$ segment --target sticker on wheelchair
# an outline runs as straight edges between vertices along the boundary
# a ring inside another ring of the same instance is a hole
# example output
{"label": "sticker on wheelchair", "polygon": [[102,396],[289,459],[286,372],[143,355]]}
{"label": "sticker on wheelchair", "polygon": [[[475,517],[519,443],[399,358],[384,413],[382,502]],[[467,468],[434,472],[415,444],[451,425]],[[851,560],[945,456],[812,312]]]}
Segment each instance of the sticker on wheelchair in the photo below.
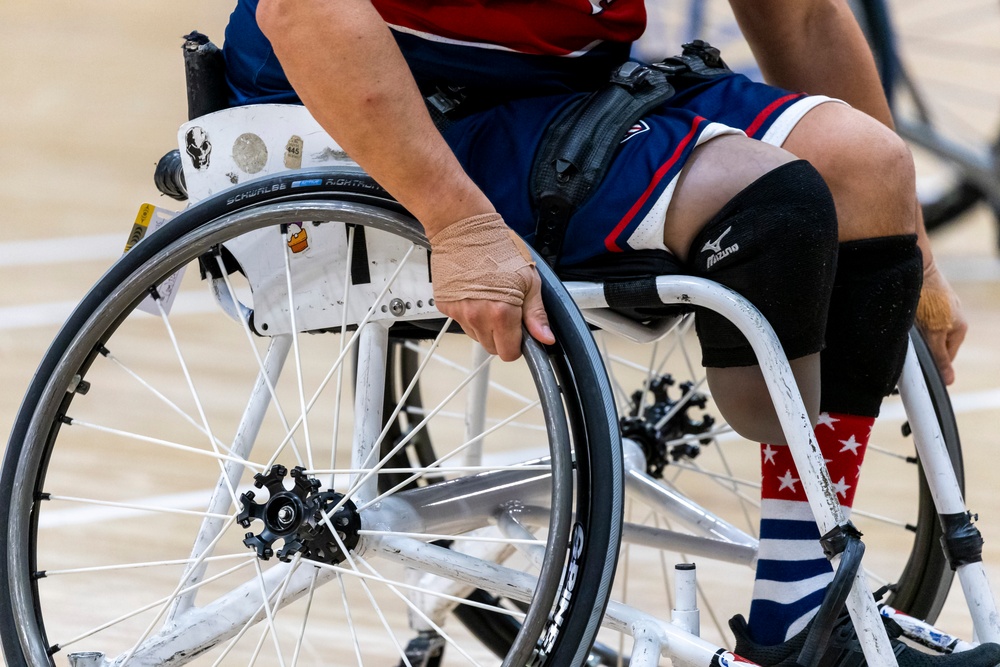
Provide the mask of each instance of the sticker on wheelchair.
{"label": "sticker on wheelchair", "polygon": [[[368,227],[337,222],[317,222],[303,221],[259,230],[243,235],[224,244],[240,266],[249,284],[252,296],[253,324],[259,335],[289,334],[294,326],[297,331],[317,331],[356,325],[366,318],[370,321],[401,321],[441,317],[433,305],[428,251],[399,236]],[[288,296],[288,283],[292,284],[292,298]]]}
{"label": "sticker on wheelchair", "polygon": [[757,664],[730,652],[720,649],[713,657],[711,667],[733,667],[737,665],[755,665]]}
{"label": "sticker on wheelchair", "polygon": [[[140,207],[124,249],[124,253],[128,252],[148,235],[163,226],[177,214],[173,211],[160,208],[144,202]],[[184,272],[183,267],[156,286],[156,292],[160,300],[160,305],[165,313],[169,313],[177,294]],[[136,308],[153,315],[160,315],[160,310],[152,295],[148,295]]]}

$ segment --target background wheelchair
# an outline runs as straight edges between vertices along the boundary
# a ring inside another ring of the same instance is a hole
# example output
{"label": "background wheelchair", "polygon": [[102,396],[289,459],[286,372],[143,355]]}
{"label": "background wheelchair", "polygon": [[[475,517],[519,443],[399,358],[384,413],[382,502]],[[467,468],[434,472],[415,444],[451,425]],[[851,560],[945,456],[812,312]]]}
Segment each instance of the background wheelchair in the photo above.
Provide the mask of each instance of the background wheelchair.
{"label": "background wheelchair", "polygon": [[[299,664],[434,664],[443,645],[446,664],[491,664],[497,651],[507,664],[658,664],[660,654],[678,664],[710,664],[728,640],[711,629],[694,638],[687,572],[677,595],[652,579],[675,579],[674,562],[697,561],[702,604],[718,624],[747,606],[755,544],[758,449],[734,436],[714,410],[691,351],[690,315],[668,310],[637,324],[608,306],[601,284],[562,284],[544,269],[546,303],[560,344],[549,350],[530,345],[517,365],[496,364],[451,329],[433,309],[424,242],[417,226],[379,188],[349,164],[298,109],[249,110],[197,121],[220,146],[248,146],[257,138],[282,166],[295,135],[306,167],[238,183],[188,178],[200,200],[136,246],[90,292],[54,342],[29,390],[8,448],[2,475],[5,519],[2,632],[8,664]],[[877,442],[886,453],[883,472],[871,456],[864,476],[876,487],[867,516],[860,496],[853,517],[867,537],[872,582],[898,584],[890,605],[933,619],[947,591],[950,573],[936,545],[937,522],[909,436],[945,443],[952,459],[933,461],[931,479],[960,468],[960,447],[943,388],[919,343],[903,377],[907,408],[890,408]],[[681,277],[662,277],[656,287],[660,302],[711,305],[745,322],[776,387],[789,376],[767,327],[742,300],[722,288]],[[894,538],[879,523],[878,496],[891,491],[913,495],[915,514],[885,523],[904,527]],[[195,261],[211,299],[171,290],[171,277]],[[774,392],[789,423],[800,413],[795,396]],[[837,521],[836,512],[820,496],[814,500],[821,525]],[[808,469],[808,430],[790,428]],[[988,593],[978,581],[967,588],[983,604]],[[320,154],[326,166],[309,166],[311,154]],[[631,437],[618,444],[622,418]],[[262,157],[248,147],[243,165]],[[179,133],[185,149],[191,124]],[[211,177],[231,180],[225,168]]]}

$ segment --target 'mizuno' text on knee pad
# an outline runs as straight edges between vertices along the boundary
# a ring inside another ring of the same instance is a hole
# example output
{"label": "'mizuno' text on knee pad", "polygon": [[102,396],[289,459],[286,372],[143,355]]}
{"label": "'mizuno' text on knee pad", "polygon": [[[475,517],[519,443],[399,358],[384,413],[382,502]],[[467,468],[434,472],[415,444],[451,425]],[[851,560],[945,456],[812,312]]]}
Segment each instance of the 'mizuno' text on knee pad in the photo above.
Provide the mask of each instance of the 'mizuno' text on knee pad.
{"label": "'mizuno' text on knee pad", "polygon": [[[726,204],[695,238],[689,253],[689,269],[693,274],[706,277],[737,291],[757,307],[775,330],[789,358],[793,359],[822,350],[829,302],[835,272],[837,248],[837,224],[833,199],[820,174],[806,161],[798,160],[778,167],[751,184]],[[703,364],[712,367],[756,365],[756,358],[743,335],[725,319],[712,311],[699,308],[696,323],[703,354]]]}

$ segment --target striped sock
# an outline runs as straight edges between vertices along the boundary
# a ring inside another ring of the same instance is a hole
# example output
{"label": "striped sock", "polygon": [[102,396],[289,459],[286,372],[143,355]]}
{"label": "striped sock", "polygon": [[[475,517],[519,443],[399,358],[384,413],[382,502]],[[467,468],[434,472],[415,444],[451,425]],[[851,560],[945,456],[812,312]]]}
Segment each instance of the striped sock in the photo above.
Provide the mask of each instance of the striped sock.
{"label": "striped sock", "polygon": [[[816,612],[833,577],[833,568],[824,555],[819,541],[820,535],[788,447],[762,444],[762,490],[760,535],[757,570],[748,624],[752,640],[766,647],[782,643],[803,629]],[[833,483],[845,512],[849,513],[874,418],[839,414],[821,413],[815,430],[818,442]]]}

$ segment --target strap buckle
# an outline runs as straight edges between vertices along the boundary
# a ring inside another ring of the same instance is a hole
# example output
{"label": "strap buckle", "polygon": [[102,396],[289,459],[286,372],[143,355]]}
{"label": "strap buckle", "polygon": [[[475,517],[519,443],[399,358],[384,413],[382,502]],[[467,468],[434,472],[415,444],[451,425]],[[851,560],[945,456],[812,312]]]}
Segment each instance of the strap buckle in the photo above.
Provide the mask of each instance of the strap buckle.
{"label": "strap buckle", "polygon": [[704,40],[697,39],[682,45],[682,54],[686,56],[697,56],[707,67],[715,69],[728,69],[728,67],[721,57],[721,53],[719,49],[704,41]]}
{"label": "strap buckle", "polygon": [[615,70],[611,75],[610,79],[611,83],[624,87],[631,92],[635,92],[648,85],[648,77],[652,71],[649,67],[633,61],[626,61]]}
{"label": "strap buckle", "polygon": [[446,115],[458,108],[466,98],[466,94],[461,87],[453,86],[443,91],[440,87],[432,94],[425,97],[426,103],[434,108],[442,114]]}

